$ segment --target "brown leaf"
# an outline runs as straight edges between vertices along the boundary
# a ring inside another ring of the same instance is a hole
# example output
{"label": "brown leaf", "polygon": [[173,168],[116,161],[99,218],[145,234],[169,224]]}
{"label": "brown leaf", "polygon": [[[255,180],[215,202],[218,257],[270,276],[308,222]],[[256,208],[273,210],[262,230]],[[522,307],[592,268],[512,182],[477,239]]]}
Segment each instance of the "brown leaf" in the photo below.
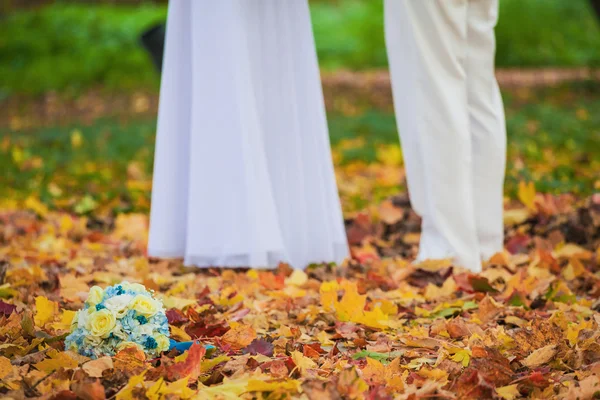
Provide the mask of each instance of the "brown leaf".
{"label": "brown leaf", "polygon": [[94,380],[88,380],[73,382],[71,385],[71,389],[77,396],[77,398],[84,400],[104,400],[106,397],[105,390],[99,379]]}
{"label": "brown leaf", "polygon": [[382,221],[388,225],[392,225],[402,220],[404,216],[404,210],[395,206],[390,199],[382,202],[379,208],[379,215]]}
{"label": "brown leaf", "polygon": [[557,353],[557,345],[553,344],[542,347],[536,350],[532,353],[525,359],[520,363],[529,368],[534,368],[542,365],[552,360]]}
{"label": "brown leaf", "polygon": [[108,370],[113,369],[113,360],[109,357],[103,357],[98,359],[90,361],[82,365],[82,369],[91,377],[98,378],[102,377],[104,371]]}

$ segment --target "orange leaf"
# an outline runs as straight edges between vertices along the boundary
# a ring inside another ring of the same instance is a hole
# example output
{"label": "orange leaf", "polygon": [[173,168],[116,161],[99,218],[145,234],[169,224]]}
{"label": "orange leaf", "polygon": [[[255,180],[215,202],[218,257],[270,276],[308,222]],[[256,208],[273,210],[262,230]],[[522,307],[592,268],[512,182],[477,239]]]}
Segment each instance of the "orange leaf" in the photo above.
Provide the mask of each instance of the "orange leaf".
{"label": "orange leaf", "polygon": [[256,332],[252,326],[246,325],[237,324],[224,334],[222,338],[223,343],[230,345],[234,349],[239,350],[249,345],[257,336]]}
{"label": "orange leaf", "polygon": [[199,377],[201,373],[201,362],[207,350],[200,344],[194,343],[187,352],[187,356],[184,361],[176,363],[167,369],[167,377],[169,381],[174,381],[188,377],[193,381]]}

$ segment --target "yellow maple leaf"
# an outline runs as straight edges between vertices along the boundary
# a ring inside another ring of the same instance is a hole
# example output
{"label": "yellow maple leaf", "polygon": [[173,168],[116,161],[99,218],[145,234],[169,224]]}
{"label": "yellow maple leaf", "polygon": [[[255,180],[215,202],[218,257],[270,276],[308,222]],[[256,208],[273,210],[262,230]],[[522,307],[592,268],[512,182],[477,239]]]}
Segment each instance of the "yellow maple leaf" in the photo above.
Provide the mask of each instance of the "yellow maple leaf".
{"label": "yellow maple leaf", "polygon": [[141,374],[133,376],[129,379],[128,384],[120,391],[118,393],[116,397],[117,400],[129,400],[133,398],[133,392],[138,385],[143,384],[146,371],[143,371]]}
{"label": "yellow maple leaf", "polygon": [[152,385],[146,392],[146,396],[151,400],[158,400],[166,398],[169,395],[175,395],[176,398],[181,399],[188,399],[193,397],[196,392],[188,387],[189,377],[185,377],[172,383],[165,383],[162,377]]}
{"label": "yellow maple leaf", "polygon": [[529,209],[533,211],[537,210],[535,202],[536,193],[535,184],[532,182],[525,183],[524,181],[520,181],[518,187],[518,197],[522,204],[524,205]]}
{"label": "yellow maple leaf", "polygon": [[302,375],[308,370],[316,368],[317,364],[311,359],[305,356],[298,351],[294,351],[291,355],[294,362],[296,366]]}
{"label": "yellow maple leaf", "polygon": [[426,368],[421,368],[417,373],[422,377],[436,381],[447,382],[449,374],[445,371],[437,368],[432,369]]}
{"label": "yellow maple leaf", "polygon": [[335,307],[337,317],[340,321],[345,322],[347,321],[358,322],[357,320],[361,318],[366,302],[366,295],[359,295],[356,282],[343,281],[340,287],[344,290],[344,294],[339,302],[336,302]]}
{"label": "yellow maple leaf", "polygon": [[499,396],[506,400],[513,400],[519,397],[521,397],[521,395],[518,389],[518,384],[512,384],[514,385],[510,385],[502,387],[496,388],[496,391]]}
{"label": "yellow maple leaf", "polygon": [[53,321],[57,313],[59,308],[57,303],[48,299],[43,296],[39,296],[35,298],[36,308],[34,319],[36,326],[43,328],[48,322]]}
{"label": "yellow maple leaf", "polygon": [[198,388],[199,390],[196,396],[196,400],[235,400],[239,399],[241,395],[247,391],[249,380],[248,376],[234,379],[224,378],[223,383],[218,385],[208,387],[198,383]]}
{"label": "yellow maple leaf", "polygon": [[470,364],[471,352],[469,349],[465,349],[460,348],[456,349],[450,349],[449,352],[452,356],[451,359],[456,362],[461,364],[466,368]]}
{"label": "yellow maple leaf", "polygon": [[586,321],[584,320],[577,324],[573,323],[569,324],[567,330],[567,338],[571,346],[576,346],[580,332],[585,329],[591,329],[593,326],[591,321]]}
{"label": "yellow maple leaf", "polygon": [[174,308],[180,310],[184,310],[185,308],[195,304],[197,304],[197,300],[193,299],[187,299],[171,296],[163,296],[162,299],[163,305],[168,309]]}
{"label": "yellow maple leaf", "polygon": [[305,284],[308,280],[308,276],[307,275],[304,271],[300,270],[294,270],[291,275],[287,278],[285,280],[285,284],[288,285],[301,286]]}
{"label": "yellow maple leaf", "polygon": [[230,360],[230,357],[223,355],[221,355],[214,358],[206,359],[204,359],[201,363],[201,371],[203,372],[207,372],[209,371],[217,365],[223,362],[226,362]]}
{"label": "yellow maple leaf", "polygon": [[246,390],[248,392],[269,392],[279,390],[299,392],[301,384],[298,380],[289,379],[284,381],[271,381],[269,382],[261,380],[255,379],[251,379],[248,383]]}
{"label": "yellow maple leaf", "polygon": [[192,339],[184,330],[176,326],[171,325],[169,326],[170,330],[171,336],[174,340],[182,342],[191,341]]}
{"label": "yellow maple leaf", "polygon": [[320,286],[319,293],[320,291],[320,298],[323,309],[327,311],[335,311],[335,305],[337,302],[337,293],[339,289],[339,284],[335,281],[324,281]]}
{"label": "yellow maple leaf", "polygon": [[13,367],[10,360],[8,358],[1,356],[0,359],[0,380],[2,380],[12,373],[13,371]]}
{"label": "yellow maple leaf", "polygon": [[378,383],[379,384],[384,383],[385,379],[386,369],[384,365],[379,361],[369,357],[366,358],[367,365],[362,370],[362,374],[363,378],[374,383]]}
{"label": "yellow maple leaf", "polygon": [[52,324],[51,323],[51,327],[55,330],[70,330],[71,325],[74,317],[75,317],[76,313],[75,311],[69,310],[62,310],[62,313],[59,321]]}
{"label": "yellow maple leaf", "polygon": [[333,345],[334,343],[331,339],[330,341],[330,336],[324,331],[320,331],[317,335],[316,337],[319,341],[321,345],[326,346]]}
{"label": "yellow maple leaf", "polygon": [[46,373],[50,373],[57,370],[61,368],[70,369],[75,369],[78,365],[78,361],[72,358],[68,353],[64,352],[59,352],[56,350],[52,349],[47,352],[48,358],[39,362],[33,365],[35,368]]}

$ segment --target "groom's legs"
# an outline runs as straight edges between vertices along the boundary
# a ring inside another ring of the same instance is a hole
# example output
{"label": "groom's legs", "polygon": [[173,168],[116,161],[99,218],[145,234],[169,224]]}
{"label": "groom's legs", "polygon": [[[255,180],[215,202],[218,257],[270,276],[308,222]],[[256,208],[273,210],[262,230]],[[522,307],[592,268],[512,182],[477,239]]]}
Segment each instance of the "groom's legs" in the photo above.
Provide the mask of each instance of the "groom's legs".
{"label": "groom's legs", "polygon": [[494,74],[495,42],[494,30],[498,17],[498,0],[471,0],[468,5],[467,58],[467,78],[470,126],[473,146],[474,190],[475,213],[478,237],[483,258],[486,259],[503,249],[503,187],[506,158],[506,132],[504,111],[499,88]]}
{"label": "groom's legs", "polygon": [[405,156],[411,201],[415,209],[424,219],[419,259],[454,257],[458,264],[476,271],[481,269],[479,246],[476,231],[473,197],[473,168],[465,67],[467,52],[467,2],[460,0],[385,0],[386,24],[386,39],[389,57],[396,114]]}

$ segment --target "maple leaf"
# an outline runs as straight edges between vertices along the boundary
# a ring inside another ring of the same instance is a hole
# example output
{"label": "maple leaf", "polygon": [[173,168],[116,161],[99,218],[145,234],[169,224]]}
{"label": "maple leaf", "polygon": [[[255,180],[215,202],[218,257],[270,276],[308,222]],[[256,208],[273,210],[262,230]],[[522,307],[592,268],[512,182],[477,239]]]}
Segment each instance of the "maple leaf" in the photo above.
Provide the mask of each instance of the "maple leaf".
{"label": "maple leaf", "polygon": [[451,359],[456,362],[462,364],[465,368],[469,365],[471,357],[471,351],[468,349],[452,349],[448,351],[452,354],[452,355]]}
{"label": "maple leaf", "polygon": [[223,335],[230,330],[230,327],[222,324],[206,325],[204,321],[202,321],[189,325],[185,328],[185,332],[190,335],[194,339],[209,337],[219,337]]}
{"label": "maple leaf", "polygon": [[536,191],[535,184],[532,182],[525,183],[524,181],[520,181],[518,187],[518,197],[522,204],[532,211],[536,211],[537,209],[535,201],[536,195]]}
{"label": "maple leaf", "polygon": [[144,370],[146,366],[145,362],[146,358],[145,354],[142,350],[135,346],[130,346],[118,352],[113,359],[114,368],[120,371],[129,377],[139,374]]}
{"label": "maple leaf", "polygon": [[189,321],[189,320],[180,310],[176,309],[170,309],[165,312],[170,325],[180,325]]}
{"label": "maple leaf", "polygon": [[75,369],[78,365],[78,361],[73,358],[65,352],[59,352],[51,348],[47,353],[50,358],[44,360],[33,365],[35,368],[46,373],[50,373],[57,370],[61,368],[70,369]]}
{"label": "maple leaf", "polygon": [[0,380],[2,380],[12,373],[13,371],[13,367],[10,360],[6,357],[0,356]]}
{"label": "maple leaf", "polygon": [[336,388],[339,394],[344,395],[348,398],[362,398],[362,395],[369,389],[369,385],[360,377],[356,368],[352,366],[352,368],[342,370],[339,374],[337,381]]}
{"label": "maple leaf", "polygon": [[14,305],[3,302],[5,301],[0,300],[0,314],[3,314],[7,316],[15,312],[17,307]]}
{"label": "maple leaf", "polygon": [[256,336],[256,332],[253,327],[249,325],[245,325],[234,323],[231,330],[227,331],[222,338],[222,342],[229,345],[234,349],[239,350],[251,344],[255,340]]}
{"label": "maple leaf", "polygon": [[49,322],[53,320],[57,313],[59,308],[57,303],[49,300],[43,296],[39,296],[35,298],[36,305],[36,309],[34,317],[34,321],[36,326],[42,328]]}
{"label": "maple leaf", "polygon": [[513,384],[513,385],[504,386],[502,387],[496,388],[496,393],[505,400],[513,400],[521,396],[521,395],[518,389],[518,385],[517,384]]}
{"label": "maple leaf", "polygon": [[404,216],[404,210],[397,207],[389,200],[382,202],[379,208],[379,214],[382,221],[388,225],[392,225],[402,220]]}
{"label": "maple leaf", "polygon": [[301,286],[305,284],[308,280],[308,276],[307,275],[304,271],[296,269],[292,273],[289,277],[285,279],[285,284],[288,285]]}
{"label": "maple leaf", "polygon": [[201,370],[203,373],[211,370],[216,366],[220,364],[228,361],[232,359],[228,356],[222,355],[219,356],[213,358],[207,359],[205,359],[201,364]]}
{"label": "maple leaf", "polygon": [[198,385],[198,392],[196,398],[199,400],[234,400],[239,399],[241,395],[247,391],[249,381],[249,377],[245,376],[234,379],[224,378],[222,384],[209,387],[207,387],[201,384]]}
{"label": "maple leaf", "polygon": [[177,381],[170,383],[165,383],[162,377],[152,385],[145,393],[149,400],[159,400],[170,397],[170,395],[178,399],[188,399],[193,397],[196,392],[188,387],[189,377],[185,377]]}
{"label": "maple leaf", "polygon": [[289,379],[284,381],[272,381],[268,382],[261,380],[254,379],[250,379],[246,388],[246,392],[263,392],[282,391],[286,391],[299,392],[301,384],[300,381],[296,380]]}
{"label": "maple leaf", "polygon": [[478,292],[491,293],[498,293],[498,290],[491,286],[489,282],[486,278],[473,275],[469,276],[469,282],[474,291]]}
{"label": "maple leaf", "polygon": [[176,363],[169,367],[167,371],[167,379],[171,381],[179,380],[187,377],[194,382],[201,374],[201,363],[202,359],[206,353],[206,349],[202,344],[194,343],[187,352],[184,353],[186,356],[184,360]]}
{"label": "maple leaf", "polygon": [[305,356],[301,353],[297,351],[293,351],[291,355],[292,360],[302,375],[304,375],[307,370],[316,368],[317,364],[311,359]]}
{"label": "maple leaf", "polygon": [[75,317],[76,313],[75,311],[67,310],[63,310],[59,321],[52,324],[51,323],[51,327],[55,330],[60,331],[66,331],[70,330],[73,319]]}
{"label": "maple leaf", "polygon": [[144,371],[138,375],[131,376],[126,386],[117,394],[116,399],[119,400],[129,400],[135,398],[133,394],[134,391],[138,386],[143,384],[146,371]]}
{"label": "maple leaf", "polygon": [[77,398],[85,400],[102,400],[106,399],[105,389],[99,379],[92,380],[89,379],[77,381],[71,384],[71,388],[77,396]]}
{"label": "maple leaf", "polygon": [[254,339],[247,347],[243,349],[243,354],[253,354],[251,355],[261,354],[269,357],[273,356],[274,348],[273,344],[263,339]]}
{"label": "maple leaf", "polygon": [[103,357],[98,359],[89,361],[82,365],[82,369],[91,377],[100,378],[102,377],[104,371],[107,370],[113,369],[113,360],[109,357]]}
{"label": "maple leaf", "polygon": [[521,363],[525,366],[530,368],[534,368],[551,361],[558,352],[556,344],[551,344],[538,349],[533,352],[525,359]]}
{"label": "maple leaf", "polygon": [[192,337],[189,335],[182,329],[176,326],[172,325],[170,327],[171,338],[174,340],[181,342],[185,342],[192,341]]}

